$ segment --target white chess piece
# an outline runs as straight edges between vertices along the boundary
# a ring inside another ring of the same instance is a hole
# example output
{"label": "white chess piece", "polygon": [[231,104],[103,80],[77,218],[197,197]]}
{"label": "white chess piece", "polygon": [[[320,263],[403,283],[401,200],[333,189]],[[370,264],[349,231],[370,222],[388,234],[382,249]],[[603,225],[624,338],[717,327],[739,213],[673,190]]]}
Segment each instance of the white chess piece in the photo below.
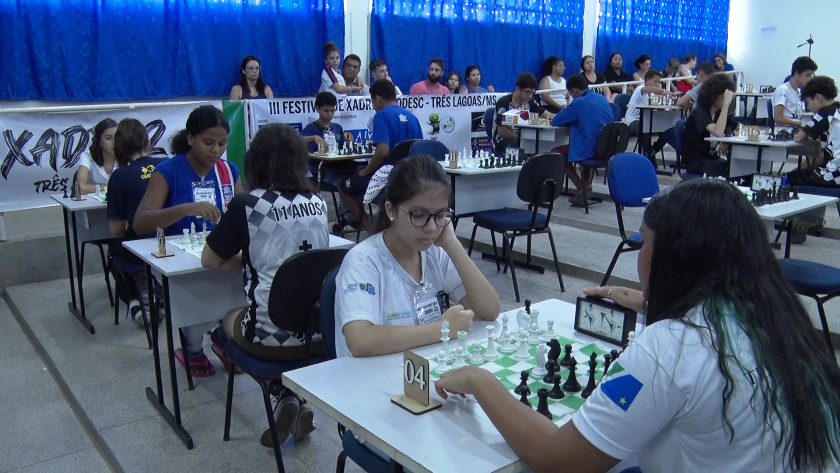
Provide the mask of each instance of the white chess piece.
{"label": "white chess piece", "polygon": [[459,346],[462,347],[462,348],[465,353],[468,352],[468,348],[467,343],[468,332],[464,331],[458,331],[457,336],[457,338],[459,342]]}
{"label": "white chess piece", "polygon": [[537,323],[538,327],[540,327],[540,322],[539,318],[540,314],[539,310],[532,307],[531,310],[531,316],[534,323]]}
{"label": "white chess piece", "polygon": [[458,368],[466,366],[464,350],[461,346],[458,346],[455,351],[455,360],[451,368]]}
{"label": "white chess piece", "polygon": [[499,351],[503,354],[507,355],[512,354],[516,351],[516,349],[511,342],[511,335],[507,328],[505,328],[502,334],[501,340],[502,342]]}
{"label": "white chess piece", "polygon": [[554,330],[554,320],[548,320],[547,323],[547,327],[548,327],[546,331],[543,335],[542,337],[544,341],[548,341],[557,337],[557,336]]}
{"label": "white chess piece", "polygon": [[449,371],[451,369],[447,365],[445,361],[445,353],[442,349],[438,354],[437,359],[438,363],[433,370],[439,373],[444,373]]}
{"label": "white chess piece", "polygon": [[628,340],[627,345],[629,346],[634,340],[636,335],[635,331],[629,331],[627,337]]}
{"label": "white chess piece", "polygon": [[519,347],[515,355],[515,359],[527,360],[530,356],[526,339],[523,329],[520,333],[519,343]]}
{"label": "white chess piece", "polygon": [[183,237],[182,244],[187,245],[191,244],[189,231],[190,230],[186,228],[182,230],[183,233]]}
{"label": "white chess piece", "polygon": [[488,338],[487,347],[484,353],[485,360],[489,361],[493,360],[498,359],[500,355],[495,346],[494,339],[494,326],[489,324],[486,328]]}
{"label": "white chess piece", "polygon": [[538,345],[542,343],[539,336],[539,331],[538,327],[536,323],[532,323],[530,327],[529,334],[526,342],[530,345]]}
{"label": "white chess piece", "polygon": [[517,314],[518,329],[527,331],[530,327],[530,317],[528,313],[524,310],[520,309]]}
{"label": "white chess piece", "polygon": [[455,359],[450,359],[451,355],[449,349],[449,343],[450,339],[449,334],[450,330],[448,321],[444,321],[441,325],[441,332],[442,350],[444,353],[444,359],[446,363],[452,363]]}
{"label": "white chess piece", "polygon": [[508,314],[504,314],[502,318],[502,328],[501,332],[502,334],[510,328],[508,326],[509,322],[509,318]]}
{"label": "white chess piece", "polygon": [[483,356],[481,352],[480,342],[476,341],[473,345],[472,350],[472,354],[470,358],[469,357],[469,362],[475,364],[481,364],[485,361]]}
{"label": "white chess piece", "polygon": [[536,356],[535,366],[531,372],[531,377],[535,379],[541,378],[545,376],[548,372],[545,367],[547,359],[548,346],[543,344],[537,349]]}

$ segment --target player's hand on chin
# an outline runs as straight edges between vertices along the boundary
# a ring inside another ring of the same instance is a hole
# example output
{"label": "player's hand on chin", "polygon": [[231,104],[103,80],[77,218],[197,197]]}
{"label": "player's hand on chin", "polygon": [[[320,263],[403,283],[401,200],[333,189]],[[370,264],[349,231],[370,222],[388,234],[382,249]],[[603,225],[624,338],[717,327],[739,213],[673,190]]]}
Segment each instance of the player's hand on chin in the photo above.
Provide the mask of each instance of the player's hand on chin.
{"label": "player's hand on chin", "polygon": [[474,312],[471,310],[467,310],[461,305],[454,305],[445,311],[441,318],[441,322],[445,321],[449,323],[451,333],[456,333],[459,331],[468,331],[474,319]]}
{"label": "player's hand on chin", "polygon": [[448,250],[448,245],[454,243],[461,246],[455,234],[453,226],[451,222],[443,227],[441,232],[437,239],[435,240],[434,245],[443,248],[444,250]]}
{"label": "player's hand on chin", "polygon": [[434,383],[436,391],[443,399],[447,399],[449,394],[456,394],[461,395],[472,394],[472,380],[481,369],[473,366],[469,366],[452,370],[441,375],[440,379]]}

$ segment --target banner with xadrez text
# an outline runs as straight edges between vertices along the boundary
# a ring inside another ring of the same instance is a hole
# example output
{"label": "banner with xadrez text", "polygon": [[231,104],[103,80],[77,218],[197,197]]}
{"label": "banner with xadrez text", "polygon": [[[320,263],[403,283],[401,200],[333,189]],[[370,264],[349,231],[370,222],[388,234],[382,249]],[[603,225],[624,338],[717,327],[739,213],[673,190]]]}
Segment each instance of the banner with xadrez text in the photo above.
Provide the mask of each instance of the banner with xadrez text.
{"label": "banner with xadrez text", "polygon": [[[177,131],[183,129],[190,112],[200,104],[187,104],[169,104],[159,106],[109,110],[45,112],[0,112],[0,131],[2,135],[0,142],[0,203],[19,205],[24,208],[27,204],[54,203],[48,195],[68,190],[82,154],[89,150],[95,125],[107,117],[119,122],[122,118],[135,118],[141,121],[146,127],[153,150],[151,154],[155,156],[169,156],[169,139]],[[221,108],[222,101],[208,101],[212,105]]]}
{"label": "banner with xadrez text", "polygon": [[[443,95],[401,96],[396,100],[398,104],[412,112],[418,119],[423,129],[425,139],[439,140],[450,149],[490,150],[491,146],[485,130],[493,125],[484,122],[485,111],[494,106],[498,98],[504,94]],[[318,118],[314,97],[250,100],[252,133],[256,133],[260,127],[269,123],[285,123],[300,131],[308,124]],[[339,99],[333,121],[341,125],[344,130],[346,139],[362,142],[371,136],[374,111],[369,97],[345,97]]]}

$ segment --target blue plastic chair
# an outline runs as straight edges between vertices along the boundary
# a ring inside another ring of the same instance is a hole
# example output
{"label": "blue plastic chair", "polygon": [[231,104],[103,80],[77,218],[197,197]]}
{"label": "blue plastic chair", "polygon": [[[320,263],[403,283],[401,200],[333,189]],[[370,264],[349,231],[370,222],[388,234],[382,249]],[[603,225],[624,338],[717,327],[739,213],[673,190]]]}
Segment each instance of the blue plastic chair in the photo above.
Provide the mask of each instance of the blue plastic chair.
{"label": "blue plastic chair", "polygon": [[785,278],[798,294],[812,298],[816,301],[827,346],[831,357],[835,356],[825,312],[824,303],[840,295],[840,269],[815,262],[787,258],[777,260]]}
{"label": "blue plastic chair", "polygon": [[609,103],[609,105],[613,112],[615,122],[616,121],[620,121],[623,117],[622,113],[621,115],[621,110],[619,105],[614,103]]}
{"label": "blue plastic chair", "polygon": [[[515,238],[525,235],[528,239],[526,262],[520,266],[543,273],[544,268],[531,265],[531,235],[548,233],[556,271],[560,282],[561,291],[565,291],[552,232],[549,224],[554,202],[560,196],[565,173],[566,157],[558,153],[545,153],[532,156],[526,161],[519,174],[517,185],[517,196],[527,204],[529,209],[507,208],[478,212],[473,217],[474,226],[467,254],[471,255],[477,229],[481,227],[490,230],[497,270],[501,270],[495,236],[495,232],[502,233],[502,258],[506,258],[505,271],[510,267],[516,299],[519,303],[520,297],[512,256],[512,251]],[[544,214],[538,211],[544,206],[548,211]]]}
{"label": "blue plastic chair", "polygon": [[415,142],[411,145],[409,152],[409,156],[418,155],[428,155],[438,161],[444,161],[449,151],[448,147],[439,141],[433,140],[427,140],[423,139]]}
{"label": "blue plastic chair", "polygon": [[[305,251],[291,256],[277,269],[271,284],[268,305],[268,312],[272,323],[291,332],[305,333],[305,343],[299,350],[301,357],[295,360],[285,361],[268,360],[246,352],[230,337],[223,342],[223,348],[231,360],[229,372],[223,440],[229,441],[235,366],[239,367],[260,385],[263,395],[278,471],[284,472],[280,443],[283,439],[278,439],[270,396],[280,392],[282,387],[282,374],[287,371],[327,360],[327,356],[313,356],[312,335],[317,331],[320,320],[320,301],[323,282],[329,272],[340,264],[349,249],[343,248],[330,248]],[[279,349],[290,351],[293,347],[284,347]]]}
{"label": "blue plastic chair", "polygon": [[[345,468],[345,462],[348,457],[365,471],[369,473],[386,473],[390,471],[390,464],[362,445],[355,436],[342,425],[338,423],[338,433],[342,440],[343,451],[338,456],[336,466],[336,473],[342,473]],[[335,278],[340,268],[336,267],[327,274],[322,287],[320,298],[320,316],[323,341],[326,354],[329,359],[336,359],[335,336],[335,297],[336,287]]]}
{"label": "blue plastic chair", "polygon": [[630,94],[622,93],[615,96],[613,103],[619,107],[619,116],[616,121],[619,121],[625,117],[631,96]]}
{"label": "blue plastic chair", "polygon": [[678,119],[675,123],[675,127],[666,130],[665,135],[666,142],[674,148],[676,152],[676,171],[682,180],[687,180],[702,177],[701,175],[696,174],[683,170],[681,165],[684,142],[684,132],[686,123],[686,119]]}
{"label": "blue plastic chair", "polygon": [[495,108],[490,106],[485,112],[484,117],[484,121],[483,121],[485,129],[486,134],[489,140],[492,140],[492,130],[493,124],[495,117]]}
{"label": "blue plastic chair", "polygon": [[639,232],[628,236],[624,227],[622,212],[623,207],[642,207],[646,205],[643,199],[652,197],[659,192],[659,185],[655,169],[649,159],[640,153],[619,153],[611,159],[609,165],[609,193],[615,204],[620,236],[622,240],[618,246],[600,286],[606,285],[618,258],[622,253],[639,250],[641,246],[641,237]]}

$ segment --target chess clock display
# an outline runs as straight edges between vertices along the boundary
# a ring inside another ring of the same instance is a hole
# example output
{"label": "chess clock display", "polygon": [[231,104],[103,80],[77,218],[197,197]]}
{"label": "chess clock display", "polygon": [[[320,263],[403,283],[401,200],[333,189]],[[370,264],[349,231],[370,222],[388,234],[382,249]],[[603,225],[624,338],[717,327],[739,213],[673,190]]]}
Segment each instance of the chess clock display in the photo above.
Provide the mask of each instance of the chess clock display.
{"label": "chess clock display", "polygon": [[604,299],[586,296],[577,298],[574,325],[575,330],[619,346],[625,346],[628,342],[628,333],[636,331],[636,312]]}

